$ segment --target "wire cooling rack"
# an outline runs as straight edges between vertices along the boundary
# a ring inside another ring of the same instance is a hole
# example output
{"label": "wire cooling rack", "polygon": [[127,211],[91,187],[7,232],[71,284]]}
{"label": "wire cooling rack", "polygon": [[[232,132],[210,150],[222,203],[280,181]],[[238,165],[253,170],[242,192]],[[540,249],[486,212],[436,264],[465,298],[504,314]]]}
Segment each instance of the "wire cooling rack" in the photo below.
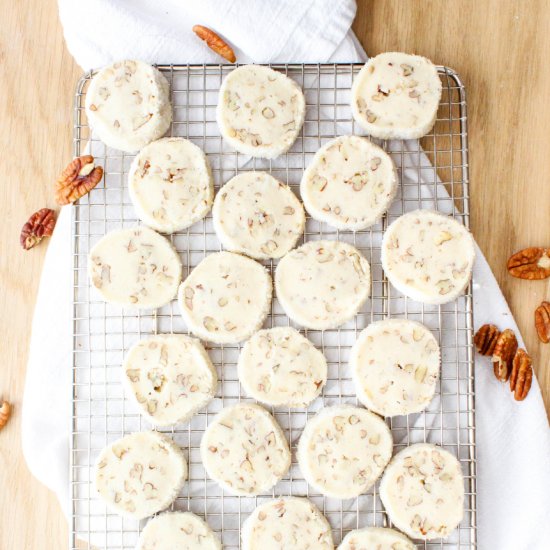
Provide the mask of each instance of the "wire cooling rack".
{"label": "wire cooling rack", "polygon": [[[370,525],[391,526],[378,495],[378,486],[356,499],[342,501],[323,497],[306,484],[295,460],[295,448],[306,420],[325,404],[357,403],[348,365],[349,351],[359,332],[371,322],[390,317],[405,317],[422,322],[431,329],[442,347],[442,371],[434,400],[424,413],[388,419],[397,451],[412,443],[427,441],[442,445],[461,461],[466,494],[464,519],[448,540],[419,543],[420,548],[476,548],[476,476],[472,331],[472,288],[452,303],[439,306],[423,305],[403,297],[385,280],[380,261],[380,243],[385,226],[404,213],[418,208],[436,209],[469,226],[466,99],[463,84],[452,70],[439,66],[443,94],[434,131],[420,141],[377,142],[394,156],[401,182],[396,200],[383,220],[368,230],[353,232],[336,230],[308,218],[304,240],[339,239],[356,245],[371,263],[372,295],[355,319],[336,330],[301,331],[326,354],[330,374],[322,395],[306,410],[271,409],[291,444],[293,458],[290,472],[265,496],[241,498],[228,495],[206,476],[199,454],[200,437],[214,414],[246,397],[238,382],[236,366],[240,345],[209,345],[207,349],[217,369],[220,381],[216,398],[188,424],[164,430],[183,448],[189,464],[189,478],[172,508],[191,511],[206,519],[228,549],[240,548],[239,528],[251,511],[266,499],[282,495],[307,496],[320,508],[332,526],[335,545],[352,529]],[[90,287],[86,272],[88,250],[109,230],[139,224],[127,192],[126,178],[133,156],[107,148],[89,131],[84,110],[85,91],[93,74],[89,72],[78,81],[74,107],[74,155],[82,155],[88,149],[105,169],[104,181],[74,207],[74,325],[70,548],[133,549],[144,523],[125,519],[108,512],[93,490],[93,464],[101,448],[124,435],[151,427],[123,392],[121,366],[125,351],[141,337],[159,333],[187,332],[175,301],[159,310],[135,313],[103,302]],[[305,92],[307,108],[303,130],[290,152],[274,160],[251,159],[232,150],[220,137],[214,115],[220,83],[233,66],[159,66],[170,82],[174,117],[170,135],[187,137],[208,153],[216,188],[243,170],[266,170],[298,192],[301,175],[315,152],[335,135],[363,133],[353,122],[349,105],[352,80],[362,65],[354,64],[321,65],[272,65],[298,82]],[[182,259],[185,275],[208,254],[221,249],[209,217],[170,237]],[[275,299],[266,326],[292,325]],[[264,262],[272,270],[275,262]]]}

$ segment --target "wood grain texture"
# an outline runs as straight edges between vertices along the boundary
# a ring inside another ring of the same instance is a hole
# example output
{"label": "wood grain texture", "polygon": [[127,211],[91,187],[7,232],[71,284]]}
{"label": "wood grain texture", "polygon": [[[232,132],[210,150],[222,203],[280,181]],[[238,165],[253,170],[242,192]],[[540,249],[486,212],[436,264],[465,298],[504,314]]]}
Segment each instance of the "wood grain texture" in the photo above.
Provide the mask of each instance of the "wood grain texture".
{"label": "wood grain texture", "polygon": [[[392,49],[418,53],[457,70],[466,84],[468,94],[471,176],[471,217],[473,232],[507,297],[533,359],[548,407],[550,400],[550,345],[539,344],[533,326],[533,311],[543,299],[550,299],[550,281],[528,283],[511,278],[506,272],[506,260],[512,252],[529,245],[550,246],[550,183],[549,106],[547,97],[550,81],[547,53],[550,49],[550,2],[541,0],[390,0],[360,1],[354,29],[369,55]],[[4,363],[0,369],[0,396],[14,403],[13,417],[0,435],[0,507],[0,549],[25,549],[58,550],[67,547],[67,527],[54,495],[31,477],[22,458],[20,438],[20,413],[33,307],[46,245],[26,253],[19,248],[19,230],[30,214],[41,207],[54,207],[52,186],[58,173],[71,157],[71,109],[73,88],[80,72],[65,49],[54,0],[38,2],[0,0],[3,25],[0,34],[0,139],[3,167],[0,194],[5,213],[0,228],[0,299],[5,313],[0,317],[0,329],[3,339]]]}

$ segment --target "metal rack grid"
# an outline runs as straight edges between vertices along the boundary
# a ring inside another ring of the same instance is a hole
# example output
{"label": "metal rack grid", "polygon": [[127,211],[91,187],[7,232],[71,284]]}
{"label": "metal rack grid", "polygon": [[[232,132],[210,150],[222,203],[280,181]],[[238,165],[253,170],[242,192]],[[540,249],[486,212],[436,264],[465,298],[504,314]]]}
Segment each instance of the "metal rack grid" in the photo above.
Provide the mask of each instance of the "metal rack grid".
{"label": "metal rack grid", "polygon": [[[476,479],[473,356],[472,349],[472,287],[454,302],[440,306],[423,305],[403,297],[387,281],[380,265],[380,243],[384,228],[401,214],[419,208],[432,208],[446,213],[469,226],[466,97],[460,78],[449,68],[437,67],[444,89],[435,129],[420,141],[379,142],[395,160],[401,184],[396,198],[384,220],[367,230],[355,232],[339,231],[308,218],[304,240],[328,238],[345,240],[357,246],[372,264],[372,295],[355,318],[338,329],[324,331],[302,330],[326,355],[330,374],[322,396],[306,410],[271,409],[289,439],[293,453],[291,470],[269,495],[246,498],[227,495],[205,475],[198,449],[202,433],[213,415],[224,407],[246,398],[238,382],[236,366],[240,345],[206,346],[217,369],[220,382],[216,398],[188,424],[164,430],[182,447],[189,462],[189,479],[172,507],[178,510],[190,510],[202,516],[219,535],[225,548],[240,548],[239,527],[251,511],[264,500],[281,495],[307,496],[318,506],[332,525],[335,545],[352,529],[369,525],[391,525],[378,496],[377,485],[365,495],[347,501],[325,498],[306,485],[295,460],[295,448],[305,421],[325,404],[357,403],[347,362],[351,345],[367,323],[389,317],[405,317],[422,322],[431,329],[442,347],[442,371],[435,398],[424,413],[387,419],[395,441],[394,453],[411,443],[428,441],[442,445],[460,459],[465,483],[465,513],[463,521],[448,540],[419,543],[422,548],[476,548]],[[77,84],[74,107],[74,155],[90,151],[105,169],[105,180],[74,206],[74,294],[73,408],[71,454],[71,509],[70,548],[133,549],[144,522],[131,521],[107,511],[93,492],[93,461],[104,446],[133,431],[151,428],[124,393],[120,378],[124,352],[140,338],[156,333],[187,332],[175,302],[155,311],[134,312],[102,302],[90,287],[86,272],[88,250],[109,230],[139,224],[126,190],[126,176],[133,156],[106,148],[88,129],[83,102],[92,73],[88,72]],[[170,81],[174,114],[171,135],[189,138],[208,154],[216,189],[241,170],[266,170],[298,192],[301,173],[319,147],[338,134],[364,134],[352,121],[349,103],[352,79],[362,66],[358,64],[271,65],[297,81],[305,91],[307,110],[303,129],[290,152],[274,160],[250,159],[233,151],[220,137],[214,115],[219,86],[233,65],[158,66]],[[205,255],[220,249],[209,217],[170,237],[182,259],[185,276]],[[292,325],[275,299],[265,326]],[[275,262],[263,262],[272,270]]]}

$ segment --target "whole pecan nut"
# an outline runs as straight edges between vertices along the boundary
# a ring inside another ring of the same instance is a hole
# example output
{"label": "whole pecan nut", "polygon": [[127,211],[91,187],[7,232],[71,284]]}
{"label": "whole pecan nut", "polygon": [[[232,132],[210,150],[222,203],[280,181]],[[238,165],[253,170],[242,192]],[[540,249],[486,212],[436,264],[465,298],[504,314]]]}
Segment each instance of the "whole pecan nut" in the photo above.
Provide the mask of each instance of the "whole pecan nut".
{"label": "whole pecan nut", "polygon": [[505,329],[499,336],[496,342],[492,358],[493,366],[495,375],[500,381],[505,382],[509,379],[512,367],[512,363],[518,347],[518,343],[514,332],[510,329]]}
{"label": "whole pecan nut", "polygon": [[535,325],[537,332],[539,338],[541,342],[546,343],[550,343],[550,302],[543,301],[538,307],[535,311]]}
{"label": "whole pecan nut", "polygon": [[7,401],[3,401],[0,406],[0,430],[5,426],[9,419],[11,412],[11,406]]}
{"label": "whole pecan nut", "polygon": [[218,35],[210,29],[201,25],[195,25],[193,28],[193,32],[201,39],[205,41],[208,46],[214,51],[233,64],[236,60],[236,56],[232,48]]}
{"label": "whole pecan nut", "polygon": [[94,165],[94,157],[90,155],[85,155],[74,159],[64,170],[57,180],[55,196],[58,204],[65,205],[74,202],[92,190],[99,182],[103,175],[103,167]]}
{"label": "whole pecan nut", "polygon": [[513,361],[512,371],[510,379],[510,389],[514,394],[515,400],[520,401],[524,400],[528,393],[531,387],[533,374],[532,361],[528,353],[524,349],[520,348],[515,355]]}
{"label": "whole pecan nut", "polygon": [[509,272],[512,276],[523,279],[532,280],[541,280],[550,277],[550,248],[531,247],[522,250],[514,254],[509,258],[507,266]]}
{"label": "whole pecan nut", "polygon": [[56,223],[55,214],[53,210],[47,208],[43,208],[33,214],[32,215],[22,228],[20,236],[20,244],[25,250],[29,250],[35,246],[45,237],[51,236]]}
{"label": "whole pecan nut", "polygon": [[479,328],[474,337],[474,343],[478,352],[483,355],[489,356],[493,354],[497,340],[500,334],[499,329],[494,325],[490,324],[486,324]]}

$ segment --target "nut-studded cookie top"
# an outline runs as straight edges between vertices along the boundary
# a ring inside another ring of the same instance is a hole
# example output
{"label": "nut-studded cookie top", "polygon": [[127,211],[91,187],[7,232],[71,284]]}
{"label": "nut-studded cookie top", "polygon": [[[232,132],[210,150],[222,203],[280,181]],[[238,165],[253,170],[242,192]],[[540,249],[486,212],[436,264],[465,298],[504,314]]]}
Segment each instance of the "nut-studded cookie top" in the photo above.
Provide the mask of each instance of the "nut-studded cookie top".
{"label": "nut-studded cookie top", "polygon": [[280,72],[258,65],[246,65],[233,70],[224,80],[220,89],[217,110],[217,119],[221,134],[237,151],[254,157],[273,158],[285,152],[292,146],[303,124],[305,113],[305,100],[303,92],[296,82]]}
{"label": "nut-studded cookie top", "polygon": [[326,407],[314,417],[308,421],[299,441],[297,456],[302,473],[309,484],[322,493],[330,497],[344,499],[353,498],[367,491],[381,474],[384,468],[391,458],[393,442],[390,430],[381,418],[366,409],[345,405]]}
{"label": "nut-studded cookie top", "polygon": [[245,340],[261,327],[270,308],[272,293],[272,285],[271,278],[266,269],[257,262],[239,254],[228,252],[212,253],[199,263],[180,286],[178,299],[182,315],[189,330],[199,337],[208,341],[219,343],[235,343]]}
{"label": "nut-studded cookie top", "polygon": [[128,178],[128,187],[130,196],[139,217],[152,228],[164,233],[171,233],[188,227],[205,216],[211,208],[214,192],[210,169],[204,152],[193,143],[183,138],[164,138],[151,143],[142,149],[133,161]]}
{"label": "nut-studded cookie top", "polygon": [[154,231],[144,226],[128,229],[115,230],[108,233],[96,243],[89,253],[88,270],[91,282],[105,301],[133,308],[158,308],[171,301],[176,295],[178,286],[181,280],[182,266],[179,256],[169,241]]}
{"label": "nut-studded cookie top", "polygon": [[329,142],[318,151],[304,173],[301,182],[301,195],[307,210],[312,217],[340,229],[360,230],[370,226],[377,222],[388,208],[395,195],[397,187],[397,173],[391,157],[382,149],[365,138],[357,136],[341,136]]}
{"label": "nut-studded cookie top", "polygon": [[128,392],[136,401],[143,415],[154,425],[163,426],[186,422],[212,399],[216,390],[217,374],[204,348],[198,339],[179,334],[153,336],[139,341],[128,351],[123,368],[123,379]]}
{"label": "nut-studded cookie top", "polygon": [[473,238],[467,228],[452,218],[430,210],[416,210],[400,217],[390,225],[384,235],[382,243],[381,259],[384,272],[394,287],[401,292],[414,300],[431,304],[440,304],[452,301],[462,293],[470,281],[475,254]]}
{"label": "nut-studded cookie top", "polygon": [[386,52],[370,59],[355,78],[352,87],[352,111],[356,122],[372,136],[383,139],[411,139],[423,136],[431,130],[435,122],[442,91],[442,85],[435,66],[425,57],[396,52]]}
{"label": "nut-studded cookie top", "polygon": [[426,408],[433,397],[439,375],[440,361],[439,346],[435,338],[427,328],[419,323],[404,319],[390,319],[372,323],[361,332],[352,349],[350,361],[358,399],[371,410],[385,416],[404,415],[420,411]]}
{"label": "nut-studded cookie top", "polygon": [[447,538],[462,520],[464,495],[463,478],[459,462],[452,454],[438,446],[429,444],[416,444],[408,447],[396,455],[386,469],[380,485],[380,496],[391,520],[396,527],[411,537],[427,540],[437,538]]}
{"label": "nut-studded cookie top", "polygon": [[95,469],[95,487],[100,496],[110,508],[122,515],[138,519],[142,519],[164,509],[175,499],[187,476],[187,463],[180,449],[167,437],[157,432],[148,431],[131,434],[120,439],[103,449],[98,458]]}
{"label": "nut-studded cookie top", "polygon": [[251,171],[239,174],[227,182],[216,195],[213,208],[213,222],[216,233],[225,248],[231,251],[245,254],[256,259],[280,258],[295,246],[298,239],[303,233],[305,222],[305,215],[302,205],[290,188],[277,180],[267,173]]}
{"label": "nut-studded cookie top", "polygon": [[329,523],[316,506],[306,498],[287,497],[267,501],[256,508],[243,524],[241,533],[243,550],[281,550],[285,549],[302,550],[332,550],[334,547]]}
{"label": "nut-studded cookie top", "polygon": [[280,260],[276,270],[275,281],[277,297],[288,316],[294,321],[307,328],[322,330],[337,327],[352,318],[358,311],[370,294],[370,268],[367,261],[356,248],[344,242],[323,240],[324,241],[311,241],[290,252]]}
{"label": "nut-studded cookie top", "polygon": [[290,466],[290,451],[282,430],[273,417],[263,408],[254,404],[243,403],[224,409],[211,421],[202,438],[201,445],[201,456],[203,464],[209,476],[220,484],[224,489],[233,494],[245,496],[258,495],[271,489],[286,473]]}
{"label": "nut-studded cookie top", "polygon": [[376,527],[366,527],[368,528],[356,529],[348,533],[339,545],[338,550],[366,550],[370,549],[383,550],[416,550],[417,547],[404,535],[393,529]]}
{"label": "nut-studded cookie top", "polygon": [[124,60],[105,67],[94,76],[87,91],[85,104],[88,121],[103,142],[110,147],[128,152],[135,152],[150,142],[159,138],[168,130],[172,117],[172,112],[169,95],[169,85],[162,73],[155,68],[143,62],[135,60]]}

